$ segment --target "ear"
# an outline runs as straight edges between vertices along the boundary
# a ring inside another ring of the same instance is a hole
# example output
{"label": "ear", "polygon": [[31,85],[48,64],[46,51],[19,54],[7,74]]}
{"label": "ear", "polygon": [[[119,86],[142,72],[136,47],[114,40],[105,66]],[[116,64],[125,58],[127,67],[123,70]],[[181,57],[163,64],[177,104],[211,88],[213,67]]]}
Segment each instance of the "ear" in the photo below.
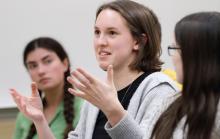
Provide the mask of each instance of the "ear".
{"label": "ear", "polygon": [[133,49],[134,51],[138,51],[139,49],[139,42],[138,38],[135,38],[134,43]]}
{"label": "ear", "polygon": [[135,51],[139,50],[140,45],[146,44],[147,42],[147,38],[146,34],[143,33],[141,36],[142,37],[137,38],[135,44],[133,48]]}
{"label": "ear", "polygon": [[139,44],[137,40],[136,40],[135,44],[133,48],[134,52],[135,51],[139,50]]}
{"label": "ear", "polygon": [[66,72],[68,70],[69,66],[69,60],[66,58],[65,58],[62,63],[63,63],[64,67],[64,72]]}

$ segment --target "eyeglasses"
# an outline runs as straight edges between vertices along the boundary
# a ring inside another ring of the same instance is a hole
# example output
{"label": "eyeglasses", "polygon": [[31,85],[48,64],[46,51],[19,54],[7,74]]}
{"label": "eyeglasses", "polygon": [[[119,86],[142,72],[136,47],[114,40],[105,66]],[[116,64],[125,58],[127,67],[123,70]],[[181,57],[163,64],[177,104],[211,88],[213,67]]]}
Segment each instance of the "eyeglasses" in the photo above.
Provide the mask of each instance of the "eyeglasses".
{"label": "eyeglasses", "polygon": [[173,56],[177,54],[177,52],[180,52],[181,48],[176,46],[177,45],[169,45],[167,51],[168,49],[168,54],[169,56]]}

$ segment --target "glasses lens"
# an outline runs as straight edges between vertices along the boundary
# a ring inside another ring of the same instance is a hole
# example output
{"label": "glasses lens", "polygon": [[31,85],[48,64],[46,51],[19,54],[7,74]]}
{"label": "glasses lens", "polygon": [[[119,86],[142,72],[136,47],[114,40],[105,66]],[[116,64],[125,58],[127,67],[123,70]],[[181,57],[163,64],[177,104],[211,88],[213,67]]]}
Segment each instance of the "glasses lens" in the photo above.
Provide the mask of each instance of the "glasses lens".
{"label": "glasses lens", "polygon": [[175,54],[176,49],[169,49],[169,54],[170,56],[174,56]]}
{"label": "glasses lens", "polygon": [[169,56],[173,56],[177,54],[179,50],[179,48],[170,46],[168,48],[168,54]]}

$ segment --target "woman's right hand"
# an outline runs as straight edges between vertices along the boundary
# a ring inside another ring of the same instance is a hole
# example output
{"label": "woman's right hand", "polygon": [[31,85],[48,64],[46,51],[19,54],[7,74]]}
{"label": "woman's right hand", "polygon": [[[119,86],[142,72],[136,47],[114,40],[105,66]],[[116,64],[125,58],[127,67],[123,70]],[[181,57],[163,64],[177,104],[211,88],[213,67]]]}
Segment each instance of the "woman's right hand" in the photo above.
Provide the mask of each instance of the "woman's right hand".
{"label": "woman's right hand", "polygon": [[31,85],[32,93],[30,97],[27,97],[23,96],[14,89],[10,89],[10,92],[14,100],[17,105],[19,110],[28,118],[34,122],[38,135],[39,138],[44,139],[55,139],[53,133],[48,125],[43,113],[43,107],[41,99],[39,95],[39,94],[36,83],[32,83]]}
{"label": "woman's right hand", "polygon": [[39,95],[39,94],[36,83],[33,82],[31,85],[32,93],[30,97],[27,97],[20,94],[22,93],[18,93],[15,89],[10,89],[10,92],[12,96],[14,101],[17,105],[19,110],[28,118],[34,122],[37,122],[43,120],[44,116],[43,111],[43,107],[41,99]]}

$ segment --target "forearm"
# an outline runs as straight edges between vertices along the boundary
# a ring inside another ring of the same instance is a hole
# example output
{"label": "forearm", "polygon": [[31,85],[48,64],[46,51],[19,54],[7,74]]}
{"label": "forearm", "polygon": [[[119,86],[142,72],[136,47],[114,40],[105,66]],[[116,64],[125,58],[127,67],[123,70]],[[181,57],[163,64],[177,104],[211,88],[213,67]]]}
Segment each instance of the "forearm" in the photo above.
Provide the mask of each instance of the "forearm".
{"label": "forearm", "polygon": [[107,122],[107,124],[106,122],[105,129],[111,137],[113,139],[119,139],[117,138],[124,139],[128,139],[126,138],[133,139],[142,139],[144,137],[144,133],[140,127],[134,120],[131,116],[128,115],[128,112],[114,127],[109,124],[111,123]]}
{"label": "forearm", "polygon": [[55,139],[55,138],[49,126],[48,127],[48,123],[44,117],[41,121],[35,122],[34,123],[37,131],[38,137],[40,139]]}

